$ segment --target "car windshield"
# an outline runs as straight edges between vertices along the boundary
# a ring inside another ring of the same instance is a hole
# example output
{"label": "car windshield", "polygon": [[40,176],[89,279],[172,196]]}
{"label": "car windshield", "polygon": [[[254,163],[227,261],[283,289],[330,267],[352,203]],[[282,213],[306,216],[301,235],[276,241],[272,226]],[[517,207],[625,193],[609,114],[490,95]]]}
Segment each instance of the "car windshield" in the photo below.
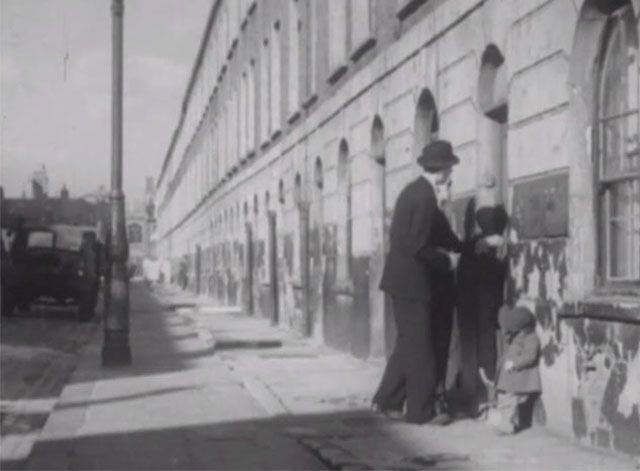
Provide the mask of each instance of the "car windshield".
{"label": "car windshield", "polygon": [[29,233],[27,243],[27,247],[32,248],[52,248],[54,241],[54,233],[49,231],[34,231]]}
{"label": "car windshield", "polygon": [[78,251],[82,244],[82,235],[87,229],[87,228],[75,226],[54,226],[57,234],[56,248],[64,250]]}

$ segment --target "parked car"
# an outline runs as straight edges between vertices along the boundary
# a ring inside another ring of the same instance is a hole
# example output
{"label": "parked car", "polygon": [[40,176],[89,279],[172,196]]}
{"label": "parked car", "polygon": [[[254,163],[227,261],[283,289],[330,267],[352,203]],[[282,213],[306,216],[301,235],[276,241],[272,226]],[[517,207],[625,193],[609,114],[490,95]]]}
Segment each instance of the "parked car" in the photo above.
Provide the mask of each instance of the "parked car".
{"label": "parked car", "polygon": [[53,302],[65,305],[72,303],[78,304],[78,320],[90,320],[94,315],[100,283],[100,248],[95,231],[92,227],[60,225],[42,227],[21,228],[22,234],[16,234],[15,240],[22,240],[23,247],[6,251],[2,254],[8,263],[3,258],[2,283],[3,315],[13,314],[16,306],[26,311],[32,303],[38,300]]}

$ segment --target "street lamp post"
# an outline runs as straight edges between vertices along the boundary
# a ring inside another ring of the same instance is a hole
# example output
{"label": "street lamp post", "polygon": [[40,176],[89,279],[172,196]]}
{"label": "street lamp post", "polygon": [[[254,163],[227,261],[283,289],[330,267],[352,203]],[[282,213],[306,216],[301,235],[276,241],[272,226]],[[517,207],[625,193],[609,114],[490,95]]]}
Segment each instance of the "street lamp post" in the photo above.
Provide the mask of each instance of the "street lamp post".
{"label": "street lamp post", "polygon": [[125,202],[122,187],[122,110],[123,82],[122,78],[123,50],[123,23],[124,5],[123,0],[112,0],[111,10],[112,14],[112,137],[111,160],[111,190],[110,201],[111,205],[110,252],[111,279],[108,285],[108,309],[105,314],[104,325],[104,337],[102,353],[102,366],[115,366],[131,364],[131,352],[129,342],[129,286],[127,269],[128,249],[125,218]]}

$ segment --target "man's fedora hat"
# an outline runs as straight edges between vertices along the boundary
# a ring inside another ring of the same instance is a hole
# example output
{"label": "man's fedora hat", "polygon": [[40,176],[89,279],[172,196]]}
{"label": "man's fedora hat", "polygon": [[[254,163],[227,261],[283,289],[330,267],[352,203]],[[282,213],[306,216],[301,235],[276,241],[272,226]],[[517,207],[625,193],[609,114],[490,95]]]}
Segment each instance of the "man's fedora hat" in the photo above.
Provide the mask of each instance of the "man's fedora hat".
{"label": "man's fedora hat", "polygon": [[435,140],[426,145],[423,149],[421,155],[417,158],[417,162],[422,166],[424,170],[435,172],[447,169],[459,163],[459,159],[453,152],[450,142],[443,140]]}

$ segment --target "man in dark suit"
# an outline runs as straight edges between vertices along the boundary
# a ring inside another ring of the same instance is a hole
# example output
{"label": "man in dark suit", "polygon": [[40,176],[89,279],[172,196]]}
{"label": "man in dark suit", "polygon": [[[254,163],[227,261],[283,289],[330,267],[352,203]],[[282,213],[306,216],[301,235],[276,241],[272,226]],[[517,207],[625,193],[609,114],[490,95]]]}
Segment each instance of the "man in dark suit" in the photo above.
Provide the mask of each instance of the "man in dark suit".
{"label": "man in dark suit", "polygon": [[448,182],[453,167],[460,161],[453,153],[450,142],[437,140],[425,146],[417,160],[425,172],[402,190],[396,202],[390,229],[390,247],[379,287],[391,297],[398,335],[379,387],[373,399],[373,409],[388,415],[400,415],[406,399],[407,405],[405,420],[412,423],[422,423],[433,421],[436,416],[434,404],[436,386],[442,362],[446,366],[446,353],[434,347],[435,330],[439,322],[434,322],[434,278],[454,268],[455,258],[451,253],[462,251],[462,244],[453,232],[445,215],[438,206],[437,187]]}

